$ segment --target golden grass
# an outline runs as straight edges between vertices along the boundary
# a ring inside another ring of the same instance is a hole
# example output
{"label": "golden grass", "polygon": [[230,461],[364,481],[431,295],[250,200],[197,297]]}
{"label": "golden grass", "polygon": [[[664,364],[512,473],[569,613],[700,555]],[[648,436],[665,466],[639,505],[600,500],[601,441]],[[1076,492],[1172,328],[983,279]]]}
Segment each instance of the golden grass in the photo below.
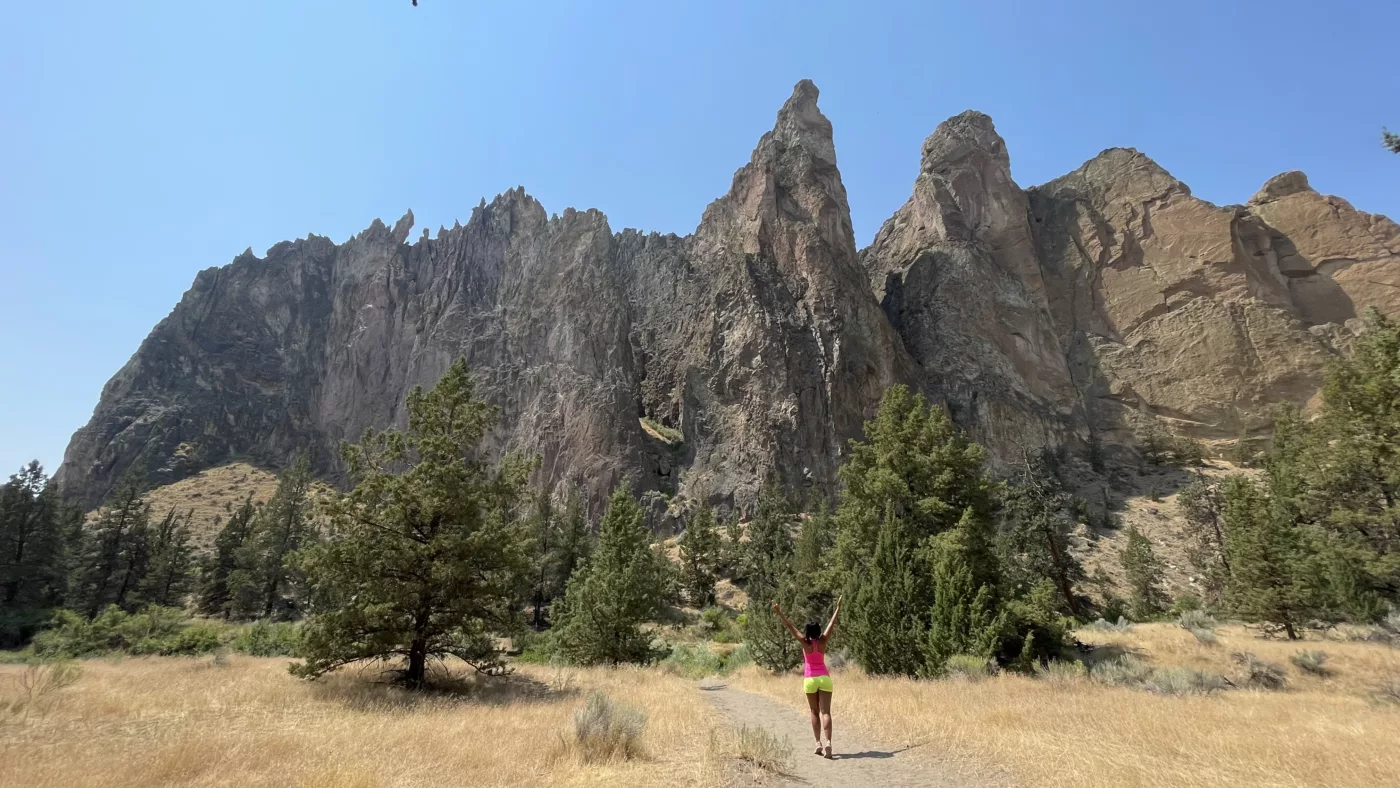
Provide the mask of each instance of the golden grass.
{"label": "golden grass", "polygon": [[[86,662],[83,675],[46,716],[24,723],[0,723],[0,785],[39,788],[194,786],[497,786],[542,784],[566,786],[715,786],[727,783],[738,747],[691,682],[642,669],[563,670],[526,666],[510,679],[464,678],[459,694],[415,695],[352,673],[309,683],[288,676],[285,659],[232,658],[230,667],[214,667],[209,660],[158,658]],[[592,689],[644,710],[648,716],[639,760],[588,764],[573,741],[573,713]],[[0,666],[0,699],[6,691],[19,666]]]}
{"label": "golden grass", "polygon": [[[856,724],[888,745],[924,744],[909,752],[914,758],[937,758],[972,776],[1006,775],[1026,786],[1061,785],[1139,786],[1190,788],[1210,786],[1400,786],[1400,708],[1368,704],[1363,690],[1400,671],[1400,653],[1375,644],[1337,642],[1289,644],[1252,638],[1242,629],[1225,628],[1220,645],[1207,650],[1186,632],[1170,625],[1146,625],[1127,633],[1082,633],[1082,637],[1118,644],[1154,665],[1187,665],[1228,674],[1230,650],[1247,650],[1285,667],[1293,688],[1282,692],[1233,691],[1210,696],[1164,697],[1129,689],[1104,687],[1079,678],[1052,682],[1005,674],[980,682],[954,681],[919,682],[866,676],[850,670],[837,676],[834,714],[838,744],[842,724]],[[731,681],[736,687],[769,696],[801,709],[806,708],[793,679],[747,668]],[[1328,680],[1308,676],[1287,663],[1287,655],[1302,648],[1326,651],[1337,674]]]}

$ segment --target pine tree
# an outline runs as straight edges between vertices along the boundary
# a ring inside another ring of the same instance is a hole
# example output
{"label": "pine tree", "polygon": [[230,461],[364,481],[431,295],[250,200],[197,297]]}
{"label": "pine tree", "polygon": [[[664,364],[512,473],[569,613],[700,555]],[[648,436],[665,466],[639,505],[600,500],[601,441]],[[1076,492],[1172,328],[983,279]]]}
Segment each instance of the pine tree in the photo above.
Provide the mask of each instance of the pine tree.
{"label": "pine tree", "polygon": [[1070,537],[1074,524],[1074,498],[1066,491],[1044,455],[1028,455],[1023,458],[1020,473],[1006,495],[1001,542],[1007,557],[1003,571],[1015,570],[1022,591],[1029,589],[1042,578],[1051,579],[1059,593],[1061,608],[1073,615],[1080,615],[1080,603],[1074,588],[1084,579],[1084,568],[1071,550]]}
{"label": "pine tree", "polygon": [[228,582],[234,616],[241,618],[269,617],[277,610],[290,604],[301,583],[300,573],[287,562],[290,555],[315,541],[317,535],[313,521],[310,494],[311,476],[307,459],[303,454],[279,479],[276,491],[254,517],[251,532],[237,555],[237,569],[230,573]]}
{"label": "pine tree", "polygon": [[230,517],[217,535],[212,554],[208,556],[202,568],[198,607],[200,611],[206,615],[228,618],[231,614],[232,598],[229,586],[230,575],[238,569],[237,561],[251,531],[256,510],[250,492],[244,502]]}
{"label": "pine tree", "polygon": [[1300,527],[1285,516],[1284,508],[1270,498],[1254,483],[1242,476],[1230,480],[1225,487],[1223,519],[1227,544],[1226,556],[1232,568],[1225,591],[1225,602],[1230,610],[1246,620],[1259,622],[1282,629],[1290,639],[1299,639],[1298,629],[1319,612],[1318,575],[1309,555]]}
{"label": "pine tree", "polygon": [[0,488],[0,611],[52,607],[62,600],[65,582],[66,543],[62,507],[57,490],[36,460],[24,467]]}
{"label": "pine tree", "polygon": [[1163,570],[1150,541],[1134,526],[1129,526],[1126,533],[1127,542],[1120,554],[1120,559],[1130,590],[1130,603],[1133,617],[1140,622],[1162,613],[1165,607],[1165,596],[1162,590]]}
{"label": "pine tree", "polygon": [[1389,132],[1388,129],[1383,129],[1382,136],[1383,145],[1390,151],[1394,153],[1400,153],[1400,134]]}
{"label": "pine tree", "polygon": [[100,510],[97,521],[83,540],[74,587],[75,601],[90,620],[110,604],[126,606],[128,596],[144,571],[149,506],[142,496],[139,476],[133,472],[125,477],[111,500]]}
{"label": "pine tree", "polygon": [[[482,670],[497,665],[492,634],[512,632],[518,621],[513,610],[528,572],[527,540],[519,510],[535,461],[509,455],[493,468],[481,458],[480,441],[497,422],[498,410],[477,397],[464,360],[458,360],[429,392],[415,386],[407,398],[408,430],[367,433],[359,444],[343,446],[343,455],[355,488],[325,504],[331,527],[328,538],[303,549],[293,560],[310,583],[312,612],[305,628],[304,663],[293,672],[313,678],[349,664],[389,658],[404,659],[403,681],[412,688],[425,685],[428,660],[455,656]],[[266,507],[284,513],[295,497],[290,502]]]}
{"label": "pine tree", "polygon": [[680,582],[690,603],[696,607],[704,607],[714,604],[716,578],[721,546],[713,509],[702,504],[691,517],[679,541],[680,568]]}
{"label": "pine tree", "polygon": [[724,522],[724,537],[721,553],[721,574],[727,574],[733,579],[738,580],[743,578],[744,546],[743,540],[744,530],[737,513],[731,513]]}
{"label": "pine tree", "polygon": [[585,665],[631,662],[646,663],[654,657],[649,636],[640,629],[640,624],[656,616],[667,594],[669,563],[651,547],[651,535],[645,525],[644,513],[635,497],[626,489],[619,487],[613,494],[600,524],[599,542],[591,558],[570,580],[558,617],[558,645],[561,653],[572,662]]}
{"label": "pine tree", "polygon": [[183,517],[178,516],[173,507],[150,536],[150,555],[148,568],[138,585],[136,595],[141,604],[152,604],[164,607],[181,607],[192,583],[194,562],[188,523],[193,516],[192,511]]}

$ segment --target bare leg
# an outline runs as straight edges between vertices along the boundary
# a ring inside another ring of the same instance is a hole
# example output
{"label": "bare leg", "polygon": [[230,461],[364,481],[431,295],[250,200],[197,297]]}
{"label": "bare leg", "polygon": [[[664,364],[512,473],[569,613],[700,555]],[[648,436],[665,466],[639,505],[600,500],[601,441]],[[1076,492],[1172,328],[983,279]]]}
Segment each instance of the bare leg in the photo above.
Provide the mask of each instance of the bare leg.
{"label": "bare leg", "polygon": [[822,727],[826,743],[825,757],[832,758],[832,727],[831,708],[832,692],[820,691],[817,694]]}
{"label": "bare leg", "polygon": [[815,754],[822,754],[820,711],[820,706],[819,695],[824,694],[819,692],[806,693],[806,696],[810,710],[810,718],[816,746]]}

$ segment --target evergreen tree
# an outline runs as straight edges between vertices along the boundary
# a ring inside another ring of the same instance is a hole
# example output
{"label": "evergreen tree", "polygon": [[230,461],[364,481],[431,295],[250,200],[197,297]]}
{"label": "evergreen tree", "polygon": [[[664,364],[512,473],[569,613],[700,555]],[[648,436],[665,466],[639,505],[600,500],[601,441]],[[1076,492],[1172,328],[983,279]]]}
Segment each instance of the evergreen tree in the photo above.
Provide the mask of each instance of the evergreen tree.
{"label": "evergreen tree", "polygon": [[1282,629],[1290,639],[1299,639],[1298,628],[1320,612],[1318,575],[1309,555],[1300,527],[1287,518],[1284,508],[1270,498],[1254,483],[1242,476],[1230,480],[1225,487],[1223,520],[1226,534],[1226,554],[1231,570],[1225,592],[1225,602],[1230,610],[1246,620],[1259,622]]}
{"label": "evergreen tree", "polygon": [[724,525],[724,537],[721,553],[721,573],[726,574],[736,580],[743,578],[744,548],[743,540],[744,530],[737,513],[731,513],[726,519]]}
{"label": "evergreen tree", "polygon": [[[415,386],[407,398],[408,430],[367,433],[359,444],[343,446],[343,456],[355,486],[351,492],[327,502],[330,537],[303,549],[294,560],[310,584],[313,610],[305,628],[304,663],[293,672],[313,678],[348,664],[397,657],[406,660],[402,678],[411,688],[425,685],[428,660],[455,656],[482,670],[496,664],[492,632],[510,632],[516,624],[513,606],[528,570],[527,540],[518,510],[534,461],[508,456],[494,469],[481,458],[480,442],[499,417],[496,409],[477,397],[464,360],[458,360],[429,392]],[[298,496],[286,495],[281,504],[265,507],[284,516]]]}
{"label": "evergreen tree", "polygon": [[1071,550],[1070,537],[1074,524],[1075,499],[1064,488],[1044,453],[1024,456],[1019,475],[1006,494],[1001,541],[1006,560],[1002,570],[1010,574],[1023,593],[1044,578],[1052,581],[1060,596],[1061,608],[1073,615],[1080,615],[1080,603],[1074,588],[1084,579],[1084,568]]}
{"label": "evergreen tree", "polygon": [[594,538],[589,531],[588,522],[582,499],[578,489],[570,489],[565,505],[565,511],[559,541],[558,558],[554,561],[556,597],[561,596],[569,581],[578,568],[584,565],[592,554]]}
{"label": "evergreen tree", "polygon": [[1008,613],[997,610],[997,591],[990,583],[976,581],[972,568],[978,561],[978,522],[970,516],[960,528],[935,536],[932,545],[934,572],[933,582],[934,598],[925,650],[927,671],[933,675],[941,674],[949,656],[966,654],[989,659],[1000,651],[1004,634],[1009,627]]}
{"label": "evergreen tree", "polygon": [[74,584],[75,601],[88,618],[93,618],[108,605],[115,604],[129,611],[128,596],[145,570],[146,536],[150,508],[141,494],[140,478],[137,472],[131,472],[123,479],[112,499],[100,511],[96,522],[83,541]]}
{"label": "evergreen tree", "polygon": [[999,588],[1000,574],[991,539],[996,489],[983,470],[984,451],[955,427],[941,408],[932,407],[900,385],[887,391],[875,419],[865,424],[865,441],[852,441],[848,462],[840,470],[847,489],[836,512],[837,531],[835,561],[847,602],[845,639],[852,654],[868,672],[916,675],[930,663],[925,652],[935,600],[935,552],[930,539],[958,527],[968,534],[963,552],[975,587]]}
{"label": "evergreen tree", "polygon": [[228,582],[234,616],[241,618],[269,617],[277,610],[289,606],[302,583],[300,573],[287,561],[290,555],[315,541],[316,533],[312,517],[310,494],[311,476],[307,459],[303,454],[279,479],[276,491],[254,517],[252,528],[237,556],[237,569],[230,573]]}
{"label": "evergreen tree", "polygon": [[651,533],[646,529],[644,513],[635,497],[620,486],[613,494],[600,524],[599,541],[591,558],[570,580],[558,616],[558,645],[562,654],[572,662],[585,665],[631,662],[645,663],[653,658],[649,635],[640,630],[640,624],[658,615],[667,594],[669,562],[651,547]]}
{"label": "evergreen tree", "polygon": [[744,575],[747,581],[746,590],[751,600],[764,602],[764,607],[769,607],[777,592],[791,574],[794,548],[791,530],[793,514],[781,491],[769,484],[760,494],[754,517],[747,528],[749,538],[744,551]]}
{"label": "evergreen tree", "polygon": [[932,584],[917,576],[923,568],[916,558],[909,534],[892,509],[888,509],[878,533],[876,546],[868,566],[858,575],[851,576],[846,594],[848,607],[843,624],[850,653],[868,673],[879,674],[918,676],[926,665],[925,646],[929,624],[928,619],[934,601]]}
{"label": "evergreen tree", "polygon": [[679,541],[680,571],[680,582],[691,604],[701,608],[714,604],[716,578],[721,546],[713,509],[701,504],[691,517]]}
{"label": "evergreen tree", "polygon": [[152,604],[162,607],[182,607],[193,580],[193,552],[190,542],[190,532],[187,524],[193,516],[192,511],[182,518],[172,508],[151,535],[148,568],[138,584],[136,597],[141,604]]}
{"label": "evergreen tree", "polygon": [[1229,574],[1229,565],[1226,553],[1222,520],[1223,502],[1220,486],[1198,475],[1178,493],[1177,499],[1184,518],[1188,537],[1187,556],[1199,577],[1207,603],[1214,605],[1220,602]]}
{"label": "evergreen tree", "polygon": [[887,514],[901,521],[911,545],[922,544],[927,538],[955,527],[970,507],[974,517],[990,522],[995,504],[995,487],[984,472],[985,449],[971,441],[949,420],[945,412],[901,385],[890,388],[882,399],[876,418],[865,425],[865,441],[852,441],[850,453],[839,474],[846,487],[836,514],[838,532],[836,554],[838,566],[845,575],[867,562],[873,554]]}
{"label": "evergreen tree", "polygon": [[56,486],[52,484],[37,461],[32,461],[0,487],[0,611],[52,607],[62,600],[65,583],[66,544],[63,513]]}
{"label": "evergreen tree", "polygon": [[1400,134],[1389,132],[1388,129],[1383,129],[1382,136],[1383,145],[1389,150],[1394,153],[1400,153]]}
{"label": "evergreen tree", "polygon": [[817,611],[825,611],[833,606],[838,591],[834,575],[834,549],[836,536],[835,523],[828,501],[822,497],[815,497],[809,503],[807,513],[801,524],[795,546],[793,563],[794,585],[798,592],[804,607]]}
{"label": "evergreen tree", "polygon": [[548,490],[539,490],[534,495],[534,509],[530,521],[530,534],[532,545],[532,581],[530,595],[532,610],[532,624],[537,630],[543,628],[545,623],[544,608],[558,592],[555,585],[558,575],[556,564],[560,542],[560,525],[555,514],[552,498]]}
{"label": "evergreen tree", "polygon": [[251,531],[256,510],[250,492],[244,502],[230,517],[221,529],[215,540],[214,549],[203,564],[198,605],[199,610],[206,615],[228,618],[231,614],[232,600],[229,584],[231,574],[238,569],[238,559]]}
{"label": "evergreen tree", "polygon": [[1126,533],[1127,542],[1120,554],[1120,559],[1130,590],[1130,603],[1133,617],[1139,621],[1144,621],[1162,612],[1165,608],[1165,596],[1161,588],[1163,581],[1163,570],[1150,541],[1134,526],[1129,526]]}

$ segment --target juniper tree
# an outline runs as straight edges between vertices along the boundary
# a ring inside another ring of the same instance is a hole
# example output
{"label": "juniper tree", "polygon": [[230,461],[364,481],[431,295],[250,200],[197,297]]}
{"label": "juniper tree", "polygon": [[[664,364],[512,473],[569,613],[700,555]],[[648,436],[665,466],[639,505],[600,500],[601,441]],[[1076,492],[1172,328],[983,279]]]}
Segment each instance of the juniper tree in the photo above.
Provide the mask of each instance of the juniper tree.
{"label": "juniper tree", "polygon": [[295,561],[310,585],[313,610],[305,628],[304,663],[293,670],[299,676],[316,677],[349,664],[391,658],[404,659],[403,681],[412,688],[425,685],[428,660],[455,656],[481,670],[496,665],[492,634],[512,632],[517,622],[513,612],[528,566],[520,503],[535,460],[509,455],[494,466],[486,461],[479,444],[498,421],[498,410],[478,397],[464,360],[459,359],[429,392],[416,386],[407,397],[408,430],[367,433],[359,443],[344,445],[342,453],[355,488],[326,502],[329,537],[303,550]]}
{"label": "juniper tree", "polygon": [[651,545],[651,535],[646,527],[644,513],[636,498],[625,487],[619,487],[612,495],[600,524],[598,544],[589,560],[570,580],[557,619],[557,644],[562,655],[572,662],[585,665],[649,662],[654,656],[649,637],[639,626],[658,614],[667,595],[669,564]]}
{"label": "juniper tree", "polygon": [[941,674],[949,657],[958,654],[966,654],[988,659],[999,652],[1005,632],[1011,627],[1008,613],[998,610],[998,591],[986,577],[980,583],[972,571],[984,551],[985,536],[978,532],[985,528],[971,515],[958,528],[938,535],[930,545],[933,568],[934,604],[929,614],[930,622],[924,652],[927,671],[934,675]]}
{"label": "juniper tree", "polygon": [[852,575],[847,587],[847,610],[843,624],[850,654],[871,674],[917,676],[926,664],[924,648],[928,630],[928,618],[934,602],[932,583],[918,575],[926,571],[926,565],[917,558],[913,542],[903,522],[896,517],[893,510],[887,510],[877,535],[875,548],[868,563],[858,575]]}
{"label": "juniper tree", "polygon": [[714,604],[716,577],[721,546],[713,509],[701,504],[691,516],[679,541],[680,573],[680,583],[690,603],[697,608]]}
{"label": "juniper tree", "polygon": [[[964,525],[981,534],[989,534],[995,502],[995,488],[983,470],[985,452],[952,424],[944,411],[897,385],[886,393],[875,418],[865,424],[865,441],[852,441],[848,460],[839,473],[847,488],[836,513],[837,531],[835,558],[847,602],[845,642],[862,666],[870,672],[915,675],[925,667],[924,649],[935,596],[930,538]],[[980,538],[967,560],[976,585],[999,585],[999,572],[988,538]]]}
{"label": "juniper tree", "polygon": [[1318,577],[1299,525],[1286,517],[1286,510],[1250,480],[1236,476],[1225,486],[1223,520],[1226,536],[1226,555],[1232,569],[1225,590],[1225,601],[1228,608],[1241,618],[1279,628],[1291,639],[1299,639],[1298,629],[1320,611]]}
{"label": "juniper tree", "polygon": [[242,505],[232,513],[217,535],[212,553],[208,556],[203,564],[198,599],[198,609],[206,615],[228,618],[231,613],[232,600],[229,584],[230,576],[238,567],[238,558],[250,534],[256,510],[250,492]]}
{"label": "juniper tree", "polygon": [[824,613],[832,607],[838,590],[834,567],[835,523],[828,501],[823,497],[815,497],[809,502],[807,513],[800,526],[794,549],[793,564],[793,582],[802,597],[801,601],[807,608]]}
{"label": "juniper tree", "polygon": [[573,488],[566,499],[565,508],[561,529],[557,557],[555,563],[557,597],[561,596],[574,572],[588,560],[593,550],[594,538],[589,529],[588,521],[581,496],[577,488]]}
{"label": "juniper tree", "polygon": [[1134,526],[1129,526],[1126,532],[1127,542],[1120,554],[1120,561],[1129,586],[1131,613],[1136,620],[1142,621],[1159,614],[1165,609],[1166,599],[1161,587],[1163,582],[1163,570],[1149,539]]}
{"label": "juniper tree", "polygon": [[234,615],[241,618],[269,617],[280,606],[286,605],[300,583],[299,573],[287,562],[290,555],[313,542],[316,536],[310,496],[311,476],[307,459],[303,454],[279,477],[276,491],[254,517],[250,533],[237,553],[237,567],[229,576],[228,583]]}

